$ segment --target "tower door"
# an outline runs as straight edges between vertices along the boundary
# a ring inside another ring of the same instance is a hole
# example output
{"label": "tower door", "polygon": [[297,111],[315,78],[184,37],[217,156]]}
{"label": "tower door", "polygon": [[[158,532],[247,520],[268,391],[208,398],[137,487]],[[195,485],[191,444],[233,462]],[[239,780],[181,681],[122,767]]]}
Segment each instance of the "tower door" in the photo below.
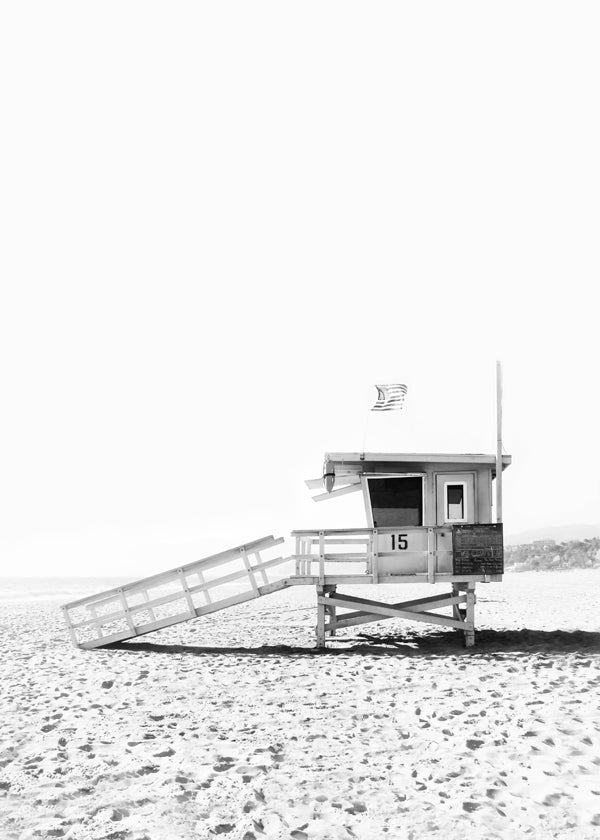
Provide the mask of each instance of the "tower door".
{"label": "tower door", "polygon": [[437,525],[468,523],[474,524],[478,521],[475,505],[475,474],[471,472],[447,474],[440,473],[436,474],[436,521]]}

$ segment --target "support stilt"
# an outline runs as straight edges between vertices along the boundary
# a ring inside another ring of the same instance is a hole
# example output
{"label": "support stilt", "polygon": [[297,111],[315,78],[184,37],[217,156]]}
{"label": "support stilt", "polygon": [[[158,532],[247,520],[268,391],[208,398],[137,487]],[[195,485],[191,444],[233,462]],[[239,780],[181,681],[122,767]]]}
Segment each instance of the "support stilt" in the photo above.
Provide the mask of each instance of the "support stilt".
{"label": "support stilt", "polygon": [[467,590],[466,615],[465,644],[466,647],[472,647],[475,643],[475,601],[476,603],[475,589],[476,583],[467,583]]}
{"label": "support stilt", "polygon": [[476,583],[452,583],[452,595],[457,595],[462,592],[466,592],[466,608],[462,608],[460,604],[454,604],[453,609],[454,617],[458,620],[464,623],[465,647],[473,647],[475,643],[475,608],[476,598],[475,591]]}
{"label": "support stilt", "polygon": [[333,585],[317,585],[317,615],[316,638],[316,644],[317,648],[325,648],[325,637],[326,633],[325,626],[326,617],[332,617],[331,609],[333,612],[333,617],[335,620],[335,606],[329,605],[325,603],[324,598],[330,593],[335,592],[337,586]]}
{"label": "support stilt", "polygon": [[[466,617],[465,610],[458,603],[453,605],[453,614],[454,618],[458,621],[465,621]],[[464,589],[464,585],[456,583],[452,583],[452,596],[455,597],[460,595],[462,590]]]}
{"label": "support stilt", "polygon": [[[335,624],[336,618],[336,608],[335,604],[325,604],[326,632],[333,638],[336,634]],[[333,585],[328,587],[327,588],[331,596],[335,595],[337,587]],[[332,629],[327,629],[329,627]]]}

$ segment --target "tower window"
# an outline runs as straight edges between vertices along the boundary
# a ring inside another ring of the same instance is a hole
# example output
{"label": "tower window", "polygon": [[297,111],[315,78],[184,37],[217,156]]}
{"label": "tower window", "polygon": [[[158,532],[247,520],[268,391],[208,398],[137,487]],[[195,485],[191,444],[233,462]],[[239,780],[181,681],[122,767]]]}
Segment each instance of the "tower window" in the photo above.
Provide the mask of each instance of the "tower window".
{"label": "tower window", "polygon": [[421,476],[368,478],[368,486],[374,527],[401,526],[421,526],[423,522],[423,480]]}
{"label": "tower window", "polygon": [[449,483],[445,485],[445,492],[446,502],[445,506],[446,512],[446,521],[465,521],[467,517],[466,512],[465,483]]}

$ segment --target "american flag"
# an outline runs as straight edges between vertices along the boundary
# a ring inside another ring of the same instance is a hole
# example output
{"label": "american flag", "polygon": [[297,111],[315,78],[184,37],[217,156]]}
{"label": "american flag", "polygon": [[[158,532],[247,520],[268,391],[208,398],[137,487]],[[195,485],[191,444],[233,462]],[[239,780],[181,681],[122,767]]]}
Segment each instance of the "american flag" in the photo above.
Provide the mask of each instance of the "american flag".
{"label": "american flag", "polygon": [[378,397],[376,402],[371,411],[385,411],[399,409],[403,409],[405,396],[407,392],[407,386],[403,384],[389,384],[385,385],[376,385]]}

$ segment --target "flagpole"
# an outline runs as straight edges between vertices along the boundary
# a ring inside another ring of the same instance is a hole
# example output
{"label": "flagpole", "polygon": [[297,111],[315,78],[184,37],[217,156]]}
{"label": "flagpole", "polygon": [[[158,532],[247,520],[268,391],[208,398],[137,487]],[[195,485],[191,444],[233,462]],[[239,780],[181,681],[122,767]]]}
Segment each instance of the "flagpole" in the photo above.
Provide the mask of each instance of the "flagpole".
{"label": "flagpole", "polygon": [[364,460],[364,456],[367,439],[368,428],[369,426],[370,411],[369,409],[364,425],[363,435],[362,448],[362,457]]}
{"label": "flagpole", "polygon": [[496,471],[496,523],[502,522],[502,366],[500,361],[496,361],[496,404],[497,414],[496,418],[497,432]]}

